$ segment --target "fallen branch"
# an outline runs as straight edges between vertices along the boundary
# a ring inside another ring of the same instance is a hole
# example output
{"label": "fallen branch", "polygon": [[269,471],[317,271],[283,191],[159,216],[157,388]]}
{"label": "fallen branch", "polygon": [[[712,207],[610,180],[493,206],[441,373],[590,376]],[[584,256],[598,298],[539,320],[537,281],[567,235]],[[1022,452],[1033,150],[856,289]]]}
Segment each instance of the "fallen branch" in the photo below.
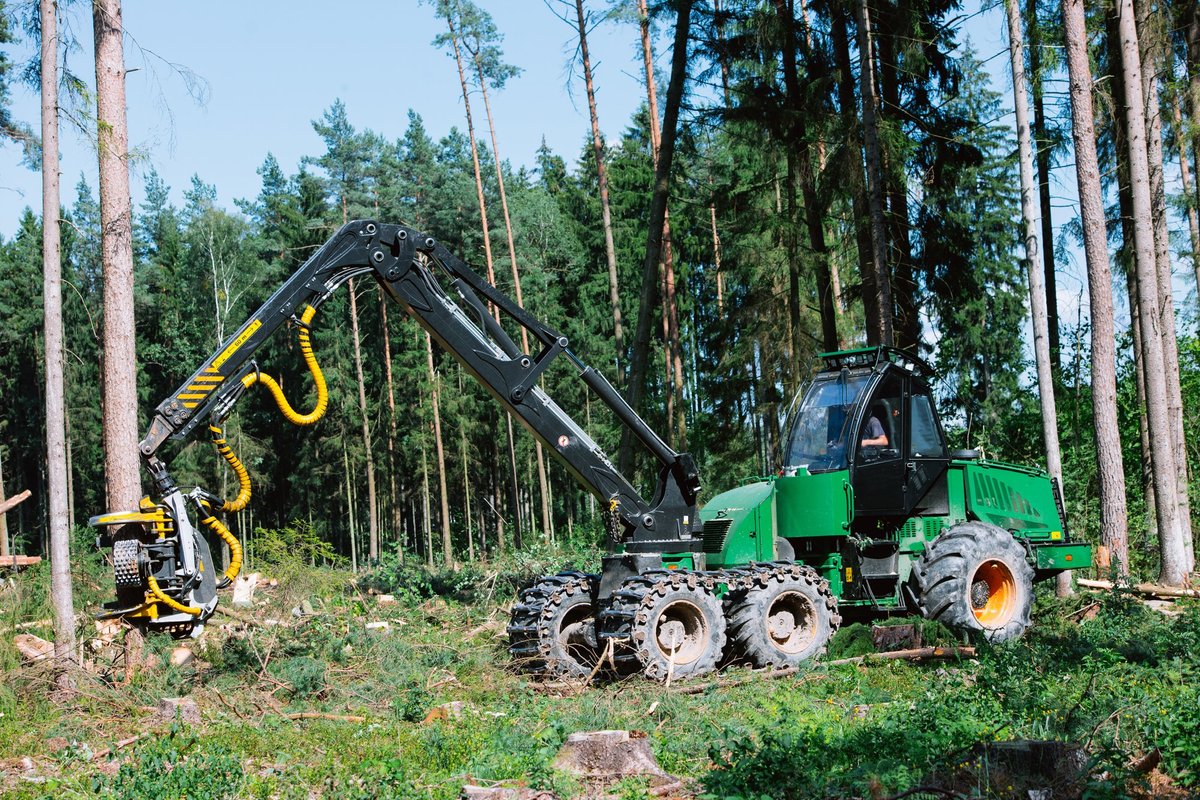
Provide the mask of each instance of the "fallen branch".
{"label": "fallen branch", "polygon": [[0,503],[0,514],[4,514],[24,501],[31,496],[31,491],[27,489],[22,492],[5,500]]}
{"label": "fallen branch", "polygon": [[670,690],[673,693],[689,695],[700,694],[715,688],[726,688],[763,680],[770,680],[797,674],[800,668],[794,667],[778,669],[764,669],[752,671],[751,676],[733,679],[713,681],[701,684],[678,686]]}
{"label": "fallen branch", "polygon": [[112,748],[105,748],[95,753],[92,758],[92,761],[97,761],[110,755],[116,750],[122,749],[138,741],[151,735],[155,731],[147,731],[119,741]]}
{"label": "fallen branch", "polygon": [[340,715],[321,712],[298,712],[281,715],[286,719],[294,720],[319,719],[358,723],[366,722],[366,717],[355,715]]}
{"label": "fallen branch", "polygon": [[235,611],[222,605],[218,605],[215,610],[215,613],[220,614],[241,623],[251,626],[263,627],[263,623],[258,620]]}
{"label": "fallen branch", "polygon": [[22,630],[39,627],[51,627],[54,620],[48,619],[41,620],[28,622],[7,626],[0,628],[0,633]]}
{"label": "fallen branch", "polygon": [[880,653],[872,653],[860,656],[820,662],[820,666],[830,666],[848,664],[854,664],[872,661],[908,660],[917,661],[929,659],[973,658],[976,654],[976,647],[964,646],[962,647],[926,647]]}
{"label": "fallen branch", "polygon": [[[1185,588],[1164,586],[1150,583],[1140,583],[1118,587],[1141,595],[1175,598],[1193,598],[1200,597],[1200,591]],[[1077,583],[1081,586],[1093,589],[1112,590],[1117,587],[1109,580],[1077,579]]]}

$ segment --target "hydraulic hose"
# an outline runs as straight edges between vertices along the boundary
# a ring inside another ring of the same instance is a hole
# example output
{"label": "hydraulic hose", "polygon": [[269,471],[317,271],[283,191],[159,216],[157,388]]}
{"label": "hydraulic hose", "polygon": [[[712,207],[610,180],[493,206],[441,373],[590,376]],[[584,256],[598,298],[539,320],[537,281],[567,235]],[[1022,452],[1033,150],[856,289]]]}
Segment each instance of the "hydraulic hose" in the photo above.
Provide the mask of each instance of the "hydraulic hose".
{"label": "hydraulic hose", "polygon": [[309,327],[316,310],[313,306],[307,305],[301,315],[298,337],[303,358],[313,377],[317,392],[317,400],[314,409],[305,415],[294,410],[286,398],[280,385],[271,376],[256,372],[248,373],[241,381],[247,389],[257,382],[263,383],[272,394],[280,410],[287,419],[294,424],[302,426],[312,425],[323,417],[328,407],[328,393],[325,378],[318,364],[312,349]]}
{"label": "hydraulic hose", "polygon": [[177,611],[198,617],[202,612],[200,607],[186,606],[166,595],[159,586],[154,576],[147,577],[147,585],[152,596],[157,600]]}
{"label": "hydraulic hose", "polygon": [[233,501],[224,501],[219,511],[234,513],[245,509],[251,497],[252,487],[248,471],[230,447],[224,437],[222,428],[215,424],[210,424],[209,429],[212,436],[212,440],[218,451],[235,473],[239,484],[239,493]]}
{"label": "hydraulic hose", "polygon": [[226,579],[231,582],[238,576],[242,565],[243,555],[243,550],[240,542],[223,523],[214,516],[211,515],[201,520],[201,523],[209,527],[228,545],[230,552],[230,562],[224,574]]}

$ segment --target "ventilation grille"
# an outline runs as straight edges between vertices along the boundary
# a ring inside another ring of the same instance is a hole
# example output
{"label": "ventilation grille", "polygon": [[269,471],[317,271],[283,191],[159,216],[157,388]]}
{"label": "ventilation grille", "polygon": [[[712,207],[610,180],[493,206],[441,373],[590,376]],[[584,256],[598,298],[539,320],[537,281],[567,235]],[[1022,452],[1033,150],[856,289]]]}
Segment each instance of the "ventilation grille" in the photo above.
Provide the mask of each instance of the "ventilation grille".
{"label": "ventilation grille", "polygon": [[726,517],[705,521],[703,528],[703,548],[706,553],[718,553],[723,550],[727,536],[732,525],[733,519]]}

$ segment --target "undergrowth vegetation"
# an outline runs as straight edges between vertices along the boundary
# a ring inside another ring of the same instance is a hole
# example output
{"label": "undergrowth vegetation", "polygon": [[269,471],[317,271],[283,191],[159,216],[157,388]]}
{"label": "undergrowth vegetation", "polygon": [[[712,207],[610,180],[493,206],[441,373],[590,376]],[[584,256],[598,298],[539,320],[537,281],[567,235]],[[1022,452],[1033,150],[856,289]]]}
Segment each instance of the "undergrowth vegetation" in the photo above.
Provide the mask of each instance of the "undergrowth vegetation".
{"label": "undergrowth vegetation", "polygon": [[[685,779],[691,796],[705,798],[889,797],[918,788],[932,797],[1018,797],[1054,785],[1057,797],[1150,797],[1163,788],[1130,765],[1157,747],[1164,780],[1183,796],[1200,790],[1200,724],[1192,710],[1200,703],[1200,605],[1185,602],[1171,617],[1121,593],[1081,596],[1063,602],[1040,595],[1035,626],[1023,640],[996,648],[980,642],[976,659],[814,666],[795,675],[770,681],[730,667],[693,695],[635,678],[583,687],[540,685],[510,669],[503,639],[507,605],[521,581],[571,562],[588,569],[590,554],[541,551],[504,561],[454,571],[389,561],[362,575],[304,567],[288,547],[279,556],[279,586],[260,588],[255,609],[215,616],[187,665],[171,666],[172,642],[164,637],[147,641],[148,666],[123,685],[119,641],[84,649],[93,670],[78,675],[78,693],[62,696],[45,668],[20,664],[8,631],[0,639],[0,769],[0,793],[7,797],[287,798],[334,797],[455,798],[465,782],[543,787],[563,797],[586,795],[587,789],[550,765],[569,734],[587,729],[645,730],[663,770]],[[1085,777],[1007,768],[1001,745],[1019,740],[1060,742],[1079,758]],[[1,594],[6,626],[38,618],[45,576],[35,569]],[[202,712],[200,725],[155,720],[154,709],[161,697],[191,696]],[[869,628],[849,624],[837,635],[826,658],[853,656],[869,650]],[[84,558],[76,577],[85,598],[103,597],[101,571]],[[619,797],[649,797],[647,784],[628,779],[612,791]],[[944,628],[922,625],[925,644],[956,644]]]}

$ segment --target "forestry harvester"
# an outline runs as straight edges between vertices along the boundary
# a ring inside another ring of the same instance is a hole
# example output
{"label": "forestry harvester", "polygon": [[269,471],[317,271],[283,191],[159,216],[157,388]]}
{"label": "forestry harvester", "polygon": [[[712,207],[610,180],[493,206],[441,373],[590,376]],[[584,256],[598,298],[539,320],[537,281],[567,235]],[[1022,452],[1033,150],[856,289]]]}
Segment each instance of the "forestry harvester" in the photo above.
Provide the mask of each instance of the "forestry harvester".
{"label": "forestry harvester", "polygon": [[[223,438],[222,424],[245,391],[259,382],[270,391],[287,420],[309,426],[324,416],[329,395],[308,332],[317,309],[340,285],[368,274],[604,504],[608,546],[599,575],[568,571],[543,578],[522,592],[508,627],[510,651],[521,667],[552,675],[589,676],[601,662],[658,679],[702,674],[729,657],[761,666],[796,664],[820,652],[846,613],[915,612],[999,642],[1019,635],[1028,626],[1033,581],[1092,564],[1090,549],[1068,540],[1059,488],[1041,471],[981,459],[972,451],[949,451],[928,387],[931,370],[916,357],[885,347],[827,354],[794,413],[779,474],[720,494],[700,509],[700,478],[692,457],[668,446],[605,379],[572,351],[566,338],[529,314],[428,235],[404,226],[357,220],[344,226],[289,277],[241,327],[159,406],[138,448],[156,492],[135,510],[94,516],[99,546],[111,548],[117,596],[104,615],[179,637],[197,635],[216,608],[219,588],[238,576],[242,548],[219,515],[245,508],[251,493],[249,474]],[[542,373],[559,355],[569,360],[586,386],[647,449],[657,463],[657,485],[649,500],[639,493],[590,436],[537,385]],[[203,421],[239,481],[239,496],[229,501],[198,487],[183,491],[158,453],[168,441],[185,441]],[[316,408],[305,414],[292,409],[276,380],[260,371],[252,356],[275,331],[289,322],[297,327],[301,353],[316,383]],[[524,353],[494,317],[489,305],[529,332],[537,352]],[[199,525],[229,545],[230,562],[220,574]]]}

